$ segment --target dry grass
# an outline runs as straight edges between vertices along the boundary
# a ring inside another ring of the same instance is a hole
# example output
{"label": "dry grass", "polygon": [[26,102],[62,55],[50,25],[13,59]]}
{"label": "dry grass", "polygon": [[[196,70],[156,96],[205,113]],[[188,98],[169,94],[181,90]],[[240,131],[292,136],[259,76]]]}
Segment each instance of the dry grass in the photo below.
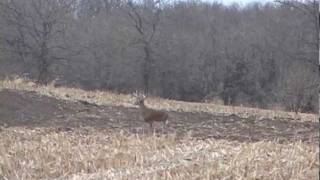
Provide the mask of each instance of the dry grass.
{"label": "dry grass", "polygon": [[[196,103],[186,102],[156,98],[147,98],[146,103],[151,107],[157,109],[161,109],[171,111],[194,112],[202,112],[211,113],[217,115],[226,115],[235,114],[241,117],[246,118],[253,115],[257,118],[267,118],[274,119],[278,117],[287,118],[298,119],[302,121],[307,121],[318,122],[318,115],[312,114],[300,113],[297,115],[292,112],[287,112],[275,109],[276,110],[266,110],[255,108],[228,106],[219,105],[208,103]],[[85,100],[89,102],[95,103],[99,105],[112,105],[130,107],[134,107],[133,103],[135,99],[133,96],[125,94],[121,94],[108,91],[85,91],[80,89],[72,88],[60,87],[56,88],[52,83],[47,86],[39,86],[32,82],[21,78],[15,78],[11,80],[0,81],[0,91],[2,88],[23,90],[30,91],[35,91],[40,94],[49,96],[61,99],[74,101],[81,100]]]}
{"label": "dry grass", "polygon": [[316,144],[305,144],[301,142],[290,142],[282,144],[264,141],[253,143],[243,143],[210,139],[202,141],[186,137],[178,140],[174,134],[170,135],[153,136],[118,133],[108,133],[91,129],[77,129],[71,132],[56,132],[51,129],[38,129],[10,128],[0,131],[0,178],[11,179],[48,179],[52,178],[85,180],[90,179],[318,179],[319,163],[319,148]]}
{"label": "dry grass", "polygon": [[[164,135],[140,135],[121,132],[113,132],[91,128],[80,128],[67,132],[62,132],[52,128],[42,128],[28,129],[21,127],[0,129],[0,179],[72,179],[76,180],[101,179],[209,179],[319,179],[319,142],[311,142],[307,143],[299,141],[280,143],[276,141],[244,142],[237,142],[225,140],[217,140],[213,139],[199,140],[186,136],[177,138],[176,134]],[[0,81],[0,90],[4,88],[31,91],[35,91],[40,94],[71,101],[84,100],[102,105],[120,105],[133,108],[132,102],[135,100],[132,96],[110,92],[88,91],[72,88],[56,88],[52,85],[40,86],[20,78],[12,80]],[[294,113],[279,111],[263,110],[251,108],[222,106],[207,103],[191,103],[153,98],[147,99],[147,104],[155,108],[161,109],[193,112],[197,111],[223,115],[234,114],[241,116],[255,115],[259,117],[294,117]],[[316,121],[317,115],[311,114],[300,114],[302,121]]]}

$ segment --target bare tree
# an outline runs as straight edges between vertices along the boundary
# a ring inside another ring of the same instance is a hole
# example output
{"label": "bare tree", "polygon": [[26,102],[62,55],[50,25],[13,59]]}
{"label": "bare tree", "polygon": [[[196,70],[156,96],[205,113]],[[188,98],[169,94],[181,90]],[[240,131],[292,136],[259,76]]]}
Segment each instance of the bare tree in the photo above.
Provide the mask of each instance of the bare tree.
{"label": "bare tree", "polygon": [[167,4],[162,0],[38,0],[0,0],[0,14],[1,54],[1,74],[22,74],[26,72],[39,82],[45,83],[60,75],[62,84],[89,89],[107,89],[127,93],[137,89],[143,89],[147,92],[168,98],[191,101],[207,100],[211,98],[227,104],[253,106],[268,108],[279,102],[287,110],[315,110],[316,106],[314,95],[317,79],[318,41],[318,17],[317,1],[311,0],[306,1],[282,0],[277,3],[252,3],[243,8],[237,5],[225,6],[220,3],[208,3],[197,1],[178,1]]}
{"label": "bare tree", "polygon": [[[275,0],[275,2],[279,3],[285,6],[287,6],[293,9],[295,9],[303,13],[309,20],[313,25],[314,31],[314,37],[312,42],[304,42],[302,43],[307,43],[312,45],[316,47],[315,51],[311,51],[311,53],[318,54],[320,49],[319,41],[320,43],[320,34],[319,30],[320,26],[320,5],[318,0],[308,0],[304,1],[294,0]],[[314,62],[312,61],[307,61],[309,62],[314,64]],[[319,57],[319,66],[320,64],[320,55]]]}
{"label": "bare tree", "polygon": [[143,49],[144,53],[144,59],[142,65],[142,73],[144,89],[145,94],[148,94],[149,90],[150,83],[150,79],[152,68],[154,62],[152,45],[154,38],[156,32],[160,21],[161,9],[161,1],[159,0],[153,1],[155,0],[148,0],[144,1],[142,5],[137,4],[130,0],[127,2],[128,8],[129,6],[128,14],[132,22],[134,27],[139,35],[135,43],[142,44]]}
{"label": "bare tree", "polygon": [[[58,39],[63,39],[64,37],[67,26],[66,22],[67,16],[71,16],[71,13],[74,0],[63,0],[59,1],[43,0],[28,0],[24,1],[20,0],[13,0],[11,1],[1,2],[0,6],[3,11],[3,15],[7,28],[10,28],[5,36],[5,40],[8,46],[19,55],[20,60],[26,63],[27,56],[30,56],[32,60],[36,60],[35,66],[36,64],[38,71],[37,82],[46,84],[49,80],[49,67],[57,60],[65,60],[65,57],[61,56],[65,48],[62,40],[58,41]],[[9,32],[13,30],[17,33]]]}
{"label": "bare tree", "polygon": [[[314,30],[313,40],[311,42],[309,41],[303,41],[300,43],[310,44],[316,48],[311,48],[311,51],[310,51],[306,53],[310,53],[314,55],[314,57],[318,57],[318,78],[320,78],[320,30],[320,4],[318,0],[308,0],[304,1],[294,0],[276,0],[274,1],[283,5],[297,10],[303,13],[310,21],[313,24]],[[307,59],[309,58],[301,57],[299,53],[294,55],[295,56],[306,61],[306,62],[310,63],[315,66],[317,64],[316,63],[313,58],[311,60]],[[302,89],[307,89],[314,88],[317,86],[314,84],[312,84],[305,87]],[[306,95],[304,93],[300,93],[298,99],[301,99],[303,95]],[[319,97],[320,95],[320,85],[319,83],[318,91]],[[301,106],[301,101],[297,101],[300,102],[295,106]],[[319,101],[320,103],[320,98]],[[319,111],[320,113],[320,108]]]}

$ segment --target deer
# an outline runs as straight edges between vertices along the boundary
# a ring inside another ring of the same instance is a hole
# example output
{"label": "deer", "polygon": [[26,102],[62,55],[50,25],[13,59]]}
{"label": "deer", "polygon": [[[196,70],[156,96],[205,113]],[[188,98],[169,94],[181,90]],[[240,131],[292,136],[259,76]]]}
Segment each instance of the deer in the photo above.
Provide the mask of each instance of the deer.
{"label": "deer", "polygon": [[149,123],[151,129],[153,127],[153,123],[156,122],[162,122],[164,127],[168,124],[168,120],[169,116],[166,112],[158,110],[155,110],[147,107],[144,102],[146,98],[146,96],[135,93],[133,96],[136,97],[136,101],[134,104],[139,106],[142,117],[145,122]]}

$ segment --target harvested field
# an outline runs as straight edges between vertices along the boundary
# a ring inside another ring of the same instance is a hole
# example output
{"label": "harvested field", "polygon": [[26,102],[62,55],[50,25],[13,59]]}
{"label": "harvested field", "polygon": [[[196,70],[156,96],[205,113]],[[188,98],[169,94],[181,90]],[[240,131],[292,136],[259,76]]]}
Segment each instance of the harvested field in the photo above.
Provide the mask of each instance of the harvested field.
{"label": "harvested field", "polygon": [[[131,108],[120,106],[108,106],[106,105],[96,106],[89,104],[85,104],[63,100],[59,100],[32,92],[12,90],[2,90],[0,93],[0,122],[8,126],[46,127],[62,127],[66,128],[87,127],[92,127],[113,130],[117,129],[140,134],[150,130],[147,125],[139,116],[139,110],[136,108]],[[156,128],[157,133],[170,134],[174,133],[183,136],[188,135],[198,138],[213,138],[231,140],[248,141],[271,140],[277,139],[290,141],[294,140],[313,141],[319,137],[318,132],[319,124],[315,122],[300,122],[280,117],[275,120],[266,118],[262,119],[254,119],[254,117],[242,118],[236,115],[221,116],[202,112],[179,112],[169,111],[170,120],[168,127],[164,129],[160,127]]]}
{"label": "harvested field", "polygon": [[[0,178],[11,179],[38,179],[47,178],[70,179],[318,179],[319,163],[319,122],[315,121],[317,115],[307,114],[301,114],[299,119],[294,118],[290,112],[273,112],[266,110],[224,107],[219,108],[228,110],[220,112],[211,111],[213,105],[203,111],[204,103],[199,106],[181,102],[172,102],[168,100],[155,99],[147,100],[147,105],[159,109],[166,110],[170,117],[168,127],[164,129],[157,124],[155,130],[151,130],[139,115],[138,108],[133,105],[131,96],[97,92],[87,92],[70,88],[38,87],[31,83],[5,81],[0,84],[0,159]],[[173,108],[175,103],[182,105],[177,109]]]}
{"label": "harvested field", "polygon": [[[249,116],[254,115],[258,118],[268,118],[272,119],[283,118],[293,120],[318,122],[318,115],[303,113],[296,114],[292,112],[287,112],[277,108],[272,110],[268,110],[256,108],[239,107],[218,105],[209,103],[194,103],[162,99],[153,97],[147,98],[147,104],[151,107],[157,109],[161,109],[169,111],[188,112],[200,112],[223,116],[235,114],[240,117],[246,118]],[[107,105],[129,107],[133,107],[134,97],[130,95],[111,92],[99,91],[85,91],[80,89],[61,87],[56,88],[53,83],[46,86],[39,86],[28,80],[17,78],[16,79],[0,81],[0,89],[8,89],[22,91],[20,90],[35,92],[40,95],[43,95],[57,99],[71,101],[77,101],[82,100],[99,105]]]}
{"label": "harvested field", "polygon": [[174,135],[142,135],[120,132],[109,132],[92,128],[78,128],[72,131],[55,131],[51,128],[37,128],[33,129],[17,128],[7,128],[0,133],[0,173],[2,177],[10,179],[37,179],[50,178],[83,180],[92,179],[318,179],[319,163],[319,150],[317,145],[306,143],[300,141],[280,143],[276,141],[242,142],[212,139],[198,140],[188,137],[178,138]]}

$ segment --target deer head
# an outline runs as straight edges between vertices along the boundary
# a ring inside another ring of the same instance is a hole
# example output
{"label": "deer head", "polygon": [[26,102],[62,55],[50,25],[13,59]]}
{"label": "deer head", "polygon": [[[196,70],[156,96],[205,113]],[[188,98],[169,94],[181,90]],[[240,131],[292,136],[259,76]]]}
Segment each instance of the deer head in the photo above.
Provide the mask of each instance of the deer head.
{"label": "deer head", "polygon": [[144,101],[146,97],[145,95],[137,91],[136,91],[131,95],[136,98],[136,100],[134,104],[136,105],[140,105],[144,104]]}

